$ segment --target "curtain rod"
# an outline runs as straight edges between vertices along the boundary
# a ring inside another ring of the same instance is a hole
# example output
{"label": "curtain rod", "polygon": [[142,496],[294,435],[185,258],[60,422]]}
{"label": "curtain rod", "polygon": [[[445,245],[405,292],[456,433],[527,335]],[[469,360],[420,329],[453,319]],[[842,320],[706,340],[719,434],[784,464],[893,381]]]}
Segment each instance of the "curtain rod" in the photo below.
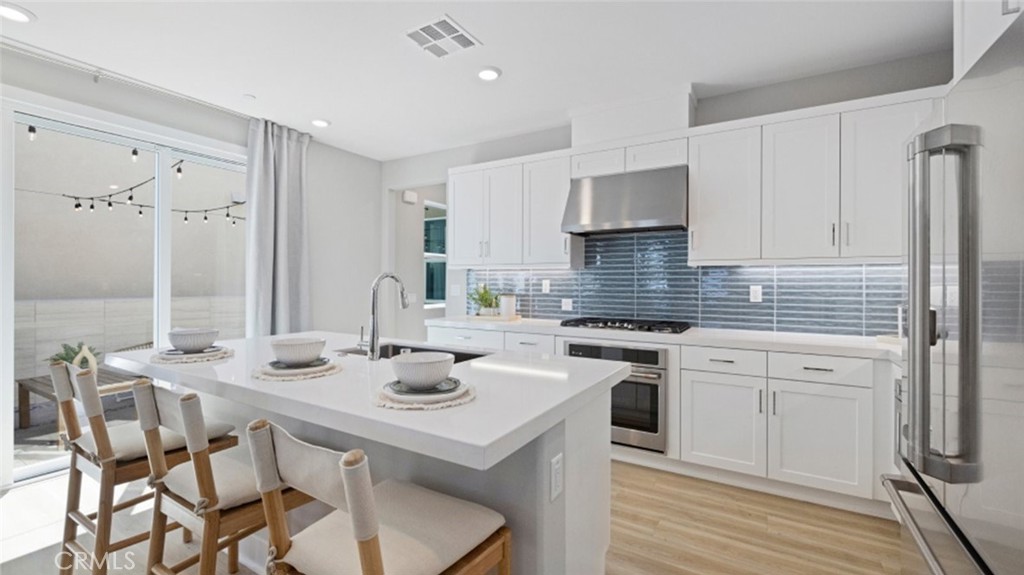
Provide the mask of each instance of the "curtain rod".
{"label": "curtain rod", "polygon": [[108,79],[127,85],[202,106],[240,118],[249,120],[252,116],[173,91],[133,78],[112,72],[76,59],[59,54],[45,49],[8,38],[4,38],[0,43],[0,48],[24,55],[45,62],[60,65],[93,76],[94,82],[98,83],[100,79]]}

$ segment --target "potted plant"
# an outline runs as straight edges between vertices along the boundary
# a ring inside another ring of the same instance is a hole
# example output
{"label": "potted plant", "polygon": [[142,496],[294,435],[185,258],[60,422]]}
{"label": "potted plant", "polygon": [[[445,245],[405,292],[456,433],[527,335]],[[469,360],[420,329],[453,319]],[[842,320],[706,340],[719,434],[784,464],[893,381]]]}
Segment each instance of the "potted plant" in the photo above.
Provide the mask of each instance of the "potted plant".
{"label": "potted plant", "polygon": [[499,299],[497,294],[491,291],[485,284],[481,284],[473,291],[468,294],[469,300],[478,307],[477,315],[484,316],[494,316],[498,314]]}
{"label": "potted plant", "polygon": [[[47,358],[47,361],[52,362],[62,361],[71,364],[81,351],[85,343],[80,341],[76,346],[71,345],[66,343],[62,344],[62,348],[61,351]],[[98,360],[99,360],[102,354],[94,348],[88,345],[87,348],[92,355]]]}

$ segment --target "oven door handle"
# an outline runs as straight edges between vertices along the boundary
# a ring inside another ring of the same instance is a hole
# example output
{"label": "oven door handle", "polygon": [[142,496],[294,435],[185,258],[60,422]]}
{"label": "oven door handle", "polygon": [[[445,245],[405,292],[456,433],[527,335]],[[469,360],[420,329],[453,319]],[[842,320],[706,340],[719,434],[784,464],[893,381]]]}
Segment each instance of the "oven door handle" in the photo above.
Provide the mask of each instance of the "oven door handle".
{"label": "oven door handle", "polygon": [[655,381],[661,381],[664,379],[664,375],[660,373],[644,372],[633,371],[627,378],[627,380],[632,379],[641,379]]}

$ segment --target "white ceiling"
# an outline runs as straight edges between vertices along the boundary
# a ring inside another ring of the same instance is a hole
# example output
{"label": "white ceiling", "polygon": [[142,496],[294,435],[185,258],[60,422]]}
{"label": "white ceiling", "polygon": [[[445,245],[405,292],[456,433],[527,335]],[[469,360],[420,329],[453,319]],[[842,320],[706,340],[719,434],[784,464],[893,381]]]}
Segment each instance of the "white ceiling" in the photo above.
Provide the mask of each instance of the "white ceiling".
{"label": "white ceiling", "polygon": [[[383,161],[567,124],[571,111],[676,91],[689,81],[703,97],[951,48],[952,42],[952,1],[877,2],[860,0],[804,2],[552,3],[475,2],[471,3],[209,2],[17,2],[36,13],[38,21],[24,25],[4,24],[0,33],[10,38],[237,111],[268,118],[310,132],[326,143]],[[446,13],[484,44],[440,60],[423,52],[403,34]],[[488,85],[477,79],[476,71],[489,64],[503,69],[504,77]],[[312,118],[329,118],[333,126],[320,130],[309,125]],[[242,98],[247,93],[258,96],[254,103]]]}

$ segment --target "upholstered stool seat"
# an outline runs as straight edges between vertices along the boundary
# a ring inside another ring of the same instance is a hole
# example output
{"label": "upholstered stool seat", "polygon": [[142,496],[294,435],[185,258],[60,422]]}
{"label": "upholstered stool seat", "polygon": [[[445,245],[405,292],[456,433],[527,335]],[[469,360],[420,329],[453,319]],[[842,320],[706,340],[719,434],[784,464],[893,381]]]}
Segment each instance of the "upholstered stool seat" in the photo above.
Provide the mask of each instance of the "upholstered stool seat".
{"label": "upholstered stool seat", "polygon": [[[261,499],[257,487],[256,480],[248,450],[241,448],[234,448],[210,455],[210,463],[216,483],[217,504],[205,508],[207,512],[216,509],[225,510]],[[164,487],[170,492],[195,505],[201,498],[196,480],[196,473],[193,462],[189,461],[169,470],[162,480]]]}
{"label": "upholstered stool seat", "polygon": [[[387,480],[372,488],[380,527],[379,535],[385,573],[408,575],[437,575],[472,551],[505,523],[503,515],[480,505],[445,495],[410,483]],[[362,570],[351,518],[347,512],[338,509],[294,536],[290,550],[280,559],[305,575],[360,574]]]}
{"label": "upholstered stool seat", "polygon": [[[137,423],[132,423],[113,426],[108,426],[108,433],[115,460],[124,462],[146,457],[147,453],[144,433]],[[165,427],[160,427],[159,431],[163,446],[166,451],[172,451],[184,448],[186,444],[185,437]],[[234,426],[225,423],[209,422],[207,426],[207,436],[210,441],[226,436],[234,430]],[[87,452],[95,454],[97,450],[91,431],[86,431],[73,442]]]}

